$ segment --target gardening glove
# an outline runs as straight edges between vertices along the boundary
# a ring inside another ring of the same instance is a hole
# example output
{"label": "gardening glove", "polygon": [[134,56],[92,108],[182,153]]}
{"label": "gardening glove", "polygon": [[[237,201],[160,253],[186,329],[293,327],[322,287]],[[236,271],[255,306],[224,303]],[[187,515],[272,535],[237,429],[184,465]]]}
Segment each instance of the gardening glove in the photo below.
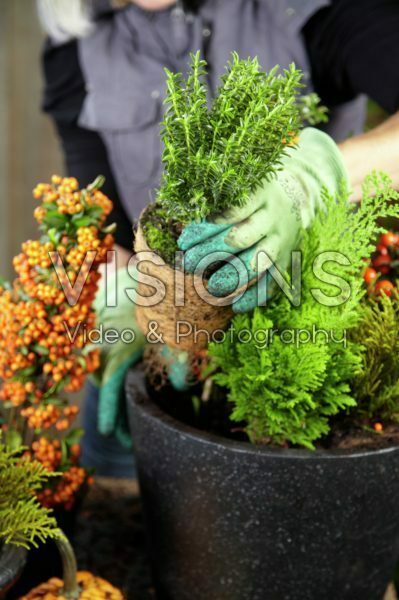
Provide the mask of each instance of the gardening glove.
{"label": "gardening glove", "polygon": [[167,365],[168,377],[169,381],[174,389],[179,392],[183,392],[188,390],[191,384],[192,376],[188,352],[182,351],[177,349],[171,348],[166,345],[164,345],[162,352],[162,357],[165,361]]}
{"label": "gardening glove", "polygon": [[[141,359],[146,341],[135,320],[135,305],[125,292],[126,289],[131,289],[135,287],[135,282],[129,275],[127,269],[119,269],[114,277],[107,282],[104,276],[101,280],[94,304],[97,315],[97,326],[102,328],[102,338],[108,331],[109,341],[102,340],[101,349],[101,366],[93,379],[94,383],[99,386],[98,428],[102,435],[113,435],[126,447],[131,447],[131,439],[128,428],[124,392],[124,382],[126,374],[129,368]],[[107,290],[110,297],[114,297],[116,291],[117,306],[107,306]],[[111,329],[118,332],[116,341],[112,344]],[[125,331],[125,341],[121,337],[121,333]]]}
{"label": "gardening glove", "polygon": [[[114,434],[121,444],[127,447],[131,447],[131,437],[129,432],[124,393],[124,382],[128,369],[141,359],[147,341],[137,324],[135,318],[135,306],[124,290],[135,288],[135,280],[129,276],[127,269],[119,269],[115,277],[109,281],[107,287],[105,277],[101,280],[94,306],[97,316],[97,326],[101,326],[103,337],[112,330],[118,332],[117,340],[113,343],[105,341],[101,344],[101,367],[91,379],[99,388],[98,427],[101,434],[108,435]],[[191,376],[188,357],[188,353],[172,349],[164,346],[161,351],[167,365],[168,375],[171,385],[178,391],[184,391],[188,389]],[[115,297],[116,291],[117,307],[106,306],[107,290],[110,297]],[[128,332],[128,339],[120,339],[123,331]]]}
{"label": "gardening glove", "polygon": [[[274,180],[264,182],[243,207],[234,208],[199,223],[194,221],[184,229],[178,241],[179,248],[184,251],[184,269],[189,272],[194,272],[200,260],[212,253],[225,253],[237,255],[241,262],[240,270],[250,283],[257,279],[257,283],[235,299],[232,306],[235,312],[246,312],[258,305],[265,305],[272,293],[270,260],[282,273],[286,272],[291,260],[291,252],[298,248],[301,232],[311,224],[317,209],[322,206],[321,191],[323,186],[334,194],[347,176],[338,147],[328,135],[314,128],[307,128],[302,131],[298,146],[289,148],[282,160],[282,168]],[[234,265],[228,262],[211,276],[208,283],[208,290],[214,296],[223,297],[235,292],[239,283],[239,275]]]}

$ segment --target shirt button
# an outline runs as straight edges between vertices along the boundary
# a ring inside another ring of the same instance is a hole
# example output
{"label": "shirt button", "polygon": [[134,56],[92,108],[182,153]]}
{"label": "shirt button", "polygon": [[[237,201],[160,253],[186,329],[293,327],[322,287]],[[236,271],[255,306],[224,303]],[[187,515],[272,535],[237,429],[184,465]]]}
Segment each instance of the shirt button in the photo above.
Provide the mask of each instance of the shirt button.
{"label": "shirt button", "polygon": [[204,28],[202,32],[203,37],[206,38],[210,37],[211,35],[211,30],[208,28]]}
{"label": "shirt button", "polygon": [[151,98],[154,99],[158,99],[160,96],[160,92],[157,90],[153,90],[151,93]]}
{"label": "shirt button", "polygon": [[286,12],[287,16],[292,17],[293,17],[296,13],[295,9],[291,7],[290,7],[286,9]]}

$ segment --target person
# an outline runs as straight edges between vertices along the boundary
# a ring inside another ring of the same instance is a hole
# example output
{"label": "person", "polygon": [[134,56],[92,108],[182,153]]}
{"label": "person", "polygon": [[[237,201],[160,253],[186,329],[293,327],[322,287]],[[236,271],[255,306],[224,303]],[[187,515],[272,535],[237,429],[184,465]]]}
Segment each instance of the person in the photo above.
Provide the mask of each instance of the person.
{"label": "person", "polygon": [[[105,192],[114,200],[114,210],[109,219],[117,223],[118,269],[127,263],[132,247],[132,222],[155,196],[162,169],[159,124],[162,118],[165,93],[164,67],[186,73],[190,53],[199,50],[210,66],[207,82],[210,96],[214,94],[232,49],[242,57],[257,55],[265,71],[278,64],[285,69],[293,61],[304,73],[304,92],[316,91],[329,110],[329,123],[323,128],[339,145],[339,150],[327,137],[312,131],[300,145],[305,156],[322,156],[319,168],[335,183],[346,169],[353,192],[352,200],[359,200],[363,178],[373,169],[384,169],[392,178],[395,186],[399,186],[399,4],[392,0],[188,0],[139,0],[112,2],[105,0],[38,0],[42,21],[49,35],[43,54],[45,82],[44,109],[54,120],[62,145],[68,173],[85,185],[100,172],[106,176]],[[115,431],[120,442],[126,440],[126,433],[118,427],[123,406],[121,392],[125,371],[140,354],[140,348],[133,346],[129,349],[115,345],[107,351],[99,404],[97,390],[91,388],[86,402],[84,460],[104,474],[132,474],[134,468],[130,452],[125,452],[112,435]],[[279,189],[265,187],[257,197],[256,207],[263,219],[252,219],[249,240],[259,245],[267,236],[271,221],[284,223],[293,199]],[[213,250],[226,243],[235,252],[248,249],[240,222],[248,222],[248,208],[239,213],[221,216],[223,226],[229,225],[230,237],[221,236],[210,239]],[[366,96],[372,98],[391,115],[382,125],[363,134],[366,106]],[[320,182],[317,172],[306,173],[306,161],[299,158],[291,178],[300,188],[307,184],[317,198]],[[131,316],[131,307],[118,306],[111,314],[101,300],[100,315],[110,323]],[[203,228],[197,240],[197,250],[182,239],[182,247],[196,259],[201,254],[210,234]],[[274,251],[283,253],[290,249],[289,239],[280,232]],[[109,437],[101,438],[96,433],[96,420]],[[247,310],[253,306],[254,298],[247,298],[240,310]],[[278,199],[284,199],[285,212],[278,212]]]}

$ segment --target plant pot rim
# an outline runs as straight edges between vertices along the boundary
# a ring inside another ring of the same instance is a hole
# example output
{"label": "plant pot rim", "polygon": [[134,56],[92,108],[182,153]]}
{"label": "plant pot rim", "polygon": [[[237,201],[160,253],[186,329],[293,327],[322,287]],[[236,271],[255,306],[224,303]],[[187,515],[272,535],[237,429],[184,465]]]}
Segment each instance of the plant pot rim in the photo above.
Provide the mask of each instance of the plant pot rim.
{"label": "plant pot rim", "polygon": [[21,546],[18,546],[14,544],[0,542],[0,564],[3,561],[7,563],[16,559],[19,561],[26,558],[28,551],[27,549]]}
{"label": "plant pot rim", "polygon": [[10,544],[0,543],[0,597],[3,599],[4,595],[17,580],[25,565],[28,553],[28,552],[25,548]]}
{"label": "plant pot rim", "polygon": [[352,459],[364,458],[384,455],[399,451],[399,445],[395,445],[385,448],[372,450],[324,449],[310,450],[304,449],[288,449],[269,446],[254,445],[249,442],[232,440],[219,435],[195,428],[182,422],[171,416],[155,403],[143,389],[143,381],[137,381],[137,368],[129,370],[126,382],[127,400],[128,404],[133,404],[151,420],[161,421],[164,428],[174,430],[182,436],[208,444],[226,448],[233,452],[267,456],[284,460],[304,460],[333,460],[341,458]]}

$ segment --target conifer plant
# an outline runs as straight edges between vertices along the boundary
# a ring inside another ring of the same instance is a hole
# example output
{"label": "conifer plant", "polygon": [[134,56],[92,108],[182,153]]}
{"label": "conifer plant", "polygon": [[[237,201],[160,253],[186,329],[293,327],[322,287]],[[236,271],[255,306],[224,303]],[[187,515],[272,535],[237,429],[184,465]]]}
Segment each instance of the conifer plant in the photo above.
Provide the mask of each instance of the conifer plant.
{"label": "conifer plant", "polygon": [[51,478],[58,475],[50,472],[38,461],[32,460],[22,447],[11,448],[5,445],[0,436],[0,542],[20,546],[28,549],[49,538],[54,538],[58,536],[57,524],[51,510],[41,506],[35,493],[39,491]]}
{"label": "conifer plant", "polygon": [[123,600],[123,594],[106,581],[87,572],[77,572],[76,558],[72,546],[63,532],[59,529],[52,510],[41,505],[38,499],[38,492],[52,478],[57,477],[57,473],[48,471],[39,461],[32,459],[27,449],[21,446],[10,447],[3,442],[0,435],[0,545],[7,544],[18,546],[28,550],[50,539],[54,540],[61,557],[63,572],[63,580],[54,577],[48,582],[39,586],[26,595],[20,600],[38,600],[45,597],[51,599],[76,599],[93,598],[115,600]]}
{"label": "conifer plant", "polygon": [[[361,274],[374,248],[373,242],[382,230],[378,223],[381,217],[399,217],[399,194],[394,191],[387,176],[375,173],[365,181],[361,205],[357,210],[349,203],[349,191],[343,187],[337,198],[323,190],[324,210],[319,211],[310,229],[304,233],[302,244],[302,274],[301,303],[296,307],[284,293],[277,293],[267,307],[258,307],[253,313],[235,316],[225,342],[212,344],[209,350],[216,383],[226,390],[232,407],[231,419],[245,424],[245,428],[252,442],[279,445],[298,445],[313,449],[316,443],[330,433],[334,419],[340,416],[363,427],[381,432],[384,424],[399,422],[399,299],[397,293],[368,297]],[[318,258],[333,250],[336,254],[324,269],[341,280],[335,279],[335,287],[316,267]],[[252,341],[244,343],[243,331]],[[342,284],[337,294],[337,281]]]}
{"label": "conifer plant", "polygon": [[26,448],[19,446],[12,448],[3,443],[0,435],[0,544],[9,544],[28,549],[34,548],[50,539],[54,540],[61,554],[65,574],[65,589],[66,597],[78,598],[79,590],[76,579],[76,561],[71,545],[63,532],[59,529],[52,510],[41,505],[38,498],[39,490],[58,474],[48,471],[40,462],[31,458]]}

